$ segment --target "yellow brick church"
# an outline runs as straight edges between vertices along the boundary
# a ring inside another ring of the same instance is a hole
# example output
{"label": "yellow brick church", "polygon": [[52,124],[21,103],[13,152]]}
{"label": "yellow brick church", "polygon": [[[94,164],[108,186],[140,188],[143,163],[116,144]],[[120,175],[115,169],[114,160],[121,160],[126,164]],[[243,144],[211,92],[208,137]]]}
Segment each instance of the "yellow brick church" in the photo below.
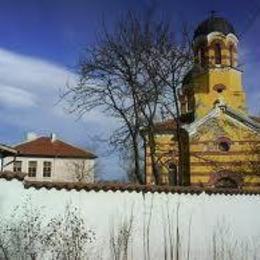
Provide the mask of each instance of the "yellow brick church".
{"label": "yellow brick church", "polygon": [[[191,71],[185,77],[179,97],[181,112],[181,117],[190,119],[183,122],[182,129],[187,134],[187,140],[185,144],[186,155],[184,180],[182,184],[206,187],[223,187],[247,189],[260,189],[260,118],[250,116],[247,111],[246,100],[242,82],[242,74],[238,61],[238,37],[232,25],[226,19],[213,15],[198,26],[194,33],[193,45],[195,64]],[[156,154],[160,171],[161,183],[174,185],[178,168],[178,156],[176,139],[174,133],[176,126],[174,120],[167,120],[156,124]],[[145,162],[146,174],[146,183],[151,185],[154,181],[148,147],[146,147],[146,158]]]}

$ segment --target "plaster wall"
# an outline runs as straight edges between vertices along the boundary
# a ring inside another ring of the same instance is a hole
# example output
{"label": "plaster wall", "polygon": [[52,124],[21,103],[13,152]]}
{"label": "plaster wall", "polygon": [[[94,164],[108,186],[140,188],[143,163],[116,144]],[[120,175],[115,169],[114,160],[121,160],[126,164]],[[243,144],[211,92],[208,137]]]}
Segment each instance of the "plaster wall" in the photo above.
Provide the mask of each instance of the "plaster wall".
{"label": "plaster wall", "polygon": [[[27,177],[27,178],[39,181],[77,181],[77,175],[84,173],[85,179],[90,182],[94,181],[94,159],[82,159],[60,158],[52,158],[30,157],[22,157],[20,156],[15,159],[22,162],[22,172],[28,173],[28,169],[29,161],[37,161],[37,168],[36,177]],[[51,177],[43,177],[43,163],[46,161],[51,162]],[[4,160],[4,170],[8,170],[13,171],[13,163],[14,157],[6,157]]]}
{"label": "plaster wall", "polygon": [[[259,218],[260,212],[260,196],[236,195],[231,196],[223,195],[208,195],[204,193],[200,195],[179,194],[123,192],[102,191],[98,192],[92,191],[85,191],[47,190],[43,188],[37,191],[33,188],[25,189],[22,182],[16,180],[8,181],[0,178],[0,218],[9,218],[14,207],[22,204],[26,197],[30,197],[31,208],[40,208],[44,222],[59,213],[63,213],[67,204],[79,207],[81,216],[86,221],[89,228],[95,231],[96,239],[93,245],[101,252],[105,259],[113,259],[110,254],[109,243],[112,229],[118,228],[126,221],[133,219],[133,223],[129,249],[129,259],[165,259],[165,244],[172,240],[174,246],[178,227],[180,246],[180,259],[187,259],[187,252],[191,253],[189,259],[213,259],[212,240],[215,234],[228,247],[236,243],[238,247],[235,251],[235,259],[242,259],[239,254],[243,244],[248,242],[248,259],[253,259],[253,255],[259,246],[260,226]],[[149,249],[149,258],[147,258],[147,245]],[[145,242],[149,236],[149,244]]]}

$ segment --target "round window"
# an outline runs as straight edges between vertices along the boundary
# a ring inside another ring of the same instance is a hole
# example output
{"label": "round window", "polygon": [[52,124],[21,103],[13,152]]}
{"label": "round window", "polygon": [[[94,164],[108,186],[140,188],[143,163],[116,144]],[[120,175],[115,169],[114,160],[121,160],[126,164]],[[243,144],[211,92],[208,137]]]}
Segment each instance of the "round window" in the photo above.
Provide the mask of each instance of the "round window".
{"label": "round window", "polygon": [[226,86],[222,84],[218,84],[214,86],[213,89],[218,93],[222,93],[226,88]]}
{"label": "round window", "polygon": [[220,151],[222,151],[226,152],[230,150],[230,143],[229,143],[225,141],[221,141],[220,143],[219,141],[218,147]]}

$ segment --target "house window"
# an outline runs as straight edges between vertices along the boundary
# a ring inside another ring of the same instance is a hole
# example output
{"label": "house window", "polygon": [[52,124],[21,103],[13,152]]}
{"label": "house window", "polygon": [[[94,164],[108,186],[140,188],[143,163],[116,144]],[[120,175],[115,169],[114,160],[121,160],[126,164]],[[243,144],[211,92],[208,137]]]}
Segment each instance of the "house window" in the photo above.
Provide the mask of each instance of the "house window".
{"label": "house window", "polygon": [[28,170],[28,176],[31,177],[36,177],[37,167],[37,161],[29,161]]}
{"label": "house window", "polygon": [[16,172],[21,172],[22,170],[22,161],[14,161],[13,167],[13,171]]}
{"label": "house window", "polygon": [[44,161],[43,166],[43,177],[51,177],[51,162],[47,161]]}

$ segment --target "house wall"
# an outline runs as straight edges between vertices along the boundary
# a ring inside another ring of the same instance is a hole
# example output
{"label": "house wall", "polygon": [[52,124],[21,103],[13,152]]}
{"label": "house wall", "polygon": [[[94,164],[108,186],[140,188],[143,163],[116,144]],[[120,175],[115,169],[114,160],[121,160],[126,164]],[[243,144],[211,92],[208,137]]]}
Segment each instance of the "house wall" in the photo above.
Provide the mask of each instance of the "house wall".
{"label": "house wall", "polygon": [[[179,259],[199,259],[203,260],[218,259],[258,259],[253,257],[260,255],[259,246],[260,224],[259,220],[260,208],[260,196],[254,195],[208,195],[204,193],[199,195],[183,194],[149,193],[100,191],[85,191],[47,190],[43,188],[37,191],[33,188],[25,189],[21,181],[0,179],[0,219],[6,219],[10,218],[14,208],[18,205],[22,205],[26,201],[30,203],[29,208],[40,210],[43,223],[47,223],[50,218],[59,214],[63,214],[67,205],[78,207],[81,216],[87,224],[88,228],[95,232],[95,240],[91,247],[93,254],[89,259],[114,259],[111,254],[110,242],[112,229],[118,235],[120,228],[132,220],[131,234],[128,247],[129,259],[170,259],[171,248],[175,257],[178,247]],[[218,254],[225,251],[219,258],[214,258],[214,242],[221,244],[216,244]],[[180,246],[176,247],[177,235],[177,226]],[[103,257],[97,258],[96,251]]]}
{"label": "house wall", "polygon": [[[37,170],[36,177],[27,177],[27,178],[40,181],[78,181],[78,177],[81,173],[85,176],[85,180],[92,182],[94,181],[94,159],[80,159],[58,158],[51,158],[29,157],[20,157],[16,157],[16,161],[22,161],[22,172],[28,173],[28,167],[29,161],[37,161]],[[45,161],[51,162],[51,166],[52,168],[51,173],[51,177],[43,177],[43,162]],[[7,164],[13,161],[14,157],[6,157],[4,160],[4,165],[6,165],[3,170],[8,170],[13,171],[13,163]]]}

